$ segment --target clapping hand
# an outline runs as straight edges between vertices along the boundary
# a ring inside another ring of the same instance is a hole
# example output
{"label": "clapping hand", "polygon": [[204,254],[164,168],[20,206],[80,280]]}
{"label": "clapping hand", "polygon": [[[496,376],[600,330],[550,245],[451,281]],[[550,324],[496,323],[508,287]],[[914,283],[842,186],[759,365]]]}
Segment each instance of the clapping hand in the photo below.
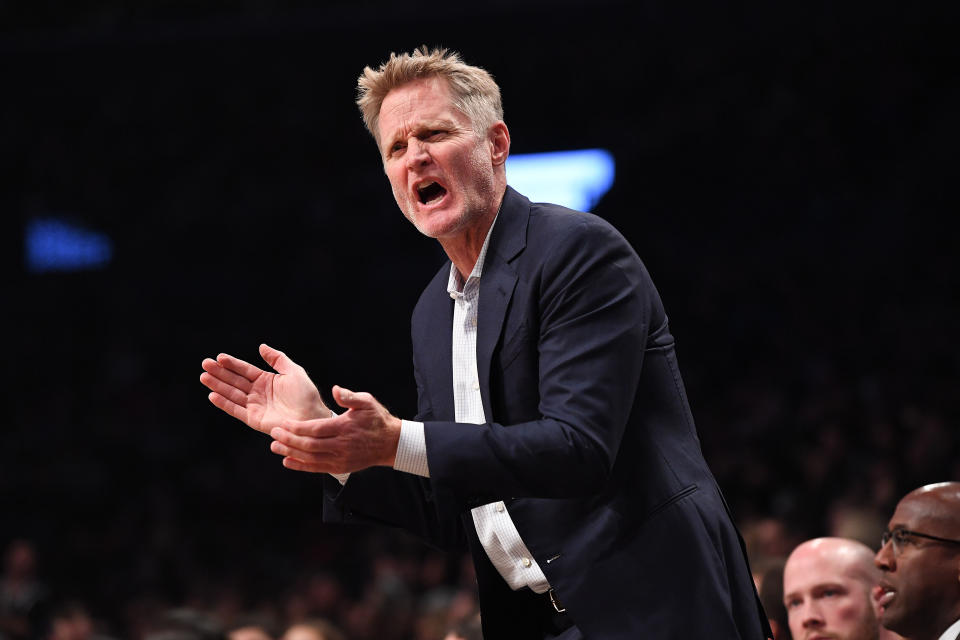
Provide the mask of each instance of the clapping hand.
{"label": "clapping hand", "polygon": [[227,354],[219,354],[216,359],[203,359],[200,380],[211,391],[208,397],[212,404],[251,427],[267,434],[287,420],[298,421],[330,417],[332,413],[323,402],[316,387],[307,375],[306,371],[283,353],[262,343],[259,348],[260,355],[274,371],[267,371]]}
{"label": "clapping hand", "polygon": [[360,470],[373,466],[392,466],[395,462],[402,421],[393,415],[369,393],[351,391],[335,385],[332,394],[338,404],[347,410],[343,413],[326,419],[296,420],[284,420],[282,424],[269,432],[274,441],[270,446],[273,452],[284,457],[283,464],[288,468],[302,471],[341,474]]}

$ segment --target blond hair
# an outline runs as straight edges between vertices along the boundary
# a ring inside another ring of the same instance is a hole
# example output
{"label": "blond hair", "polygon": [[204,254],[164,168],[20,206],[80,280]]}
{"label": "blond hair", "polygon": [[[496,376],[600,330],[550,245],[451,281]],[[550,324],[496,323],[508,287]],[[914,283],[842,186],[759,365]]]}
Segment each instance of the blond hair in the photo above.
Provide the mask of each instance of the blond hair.
{"label": "blond hair", "polygon": [[424,44],[412,53],[390,54],[390,58],[375,70],[369,66],[365,67],[357,82],[357,101],[366,127],[379,145],[379,113],[384,99],[391,90],[418,79],[437,77],[445,79],[450,90],[454,106],[469,117],[476,133],[481,136],[495,123],[504,119],[499,88],[491,74],[481,68],[464,63],[457,52],[436,48],[429,50]]}

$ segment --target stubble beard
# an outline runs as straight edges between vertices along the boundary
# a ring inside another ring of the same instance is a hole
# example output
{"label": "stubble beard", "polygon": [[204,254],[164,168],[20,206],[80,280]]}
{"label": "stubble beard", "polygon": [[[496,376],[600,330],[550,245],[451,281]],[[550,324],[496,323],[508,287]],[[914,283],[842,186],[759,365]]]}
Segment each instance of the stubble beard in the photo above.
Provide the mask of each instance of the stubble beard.
{"label": "stubble beard", "polygon": [[[485,214],[484,203],[492,202],[497,198],[495,178],[491,175],[479,187],[475,198],[471,198],[469,193],[461,192],[461,209],[453,214],[453,220],[447,223],[444,228],[432,231],[426,229],[418,218],[416,202],[408,202],[408,209],[404,210],[402,206],[400,207],[403,214],[415,227],[422,235],[435,239],[447,238],[461,234],[470,227],[472,223],[482,218]],[[475,175],[483,175],[485,167],[482,159],[474,158],[473,162]],[[399,205],[400,200],[394,192],[395,198]],[[451,192],[447,197],[453,197]]]}
{"label": "stubble beard", "polygon": [[877,640],[880,630],[879,620],[873,618],[869,620],[865,620],[855,633],[849,636],[848,640]]}

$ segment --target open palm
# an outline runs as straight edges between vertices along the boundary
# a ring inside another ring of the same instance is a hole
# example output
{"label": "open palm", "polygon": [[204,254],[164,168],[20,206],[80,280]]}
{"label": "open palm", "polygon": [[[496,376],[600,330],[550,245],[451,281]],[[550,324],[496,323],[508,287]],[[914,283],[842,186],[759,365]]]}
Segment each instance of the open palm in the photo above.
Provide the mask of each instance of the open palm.
{"label": "open palm", "polygon": [[263,344],[260,348],[260,354],[275,372],[267,371],[227,354],[219,354],[216,359],[207,358],[201,363],[204,371],[200,378],[201,382],[210,389],[209,399],[217,407],[255,429],[267,433],[281,424],[283,420],[304,420],[329,417],[332,413],[324,404],[316,387],[307,375],[305,370],[280,351]]}

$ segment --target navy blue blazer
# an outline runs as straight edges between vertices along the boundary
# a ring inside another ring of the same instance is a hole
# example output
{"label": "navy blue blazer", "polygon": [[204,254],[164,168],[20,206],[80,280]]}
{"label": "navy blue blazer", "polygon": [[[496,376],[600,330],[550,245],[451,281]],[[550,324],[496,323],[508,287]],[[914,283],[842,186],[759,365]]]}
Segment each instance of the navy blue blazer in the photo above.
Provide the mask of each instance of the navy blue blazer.
{"label": "navy blue blazer", "polygon": [[487,424],[455,424],[451,351],[453,303],[446,290],[450,262],[441,268],[421,296],[412,316],[412,335],[420,421],[424,422],[430,476],[429,480],[379,467],[353,474],[344,488],[330,478],[325,480],[324,520],[373,522],[402,527],[443,550],[470,547],[476,565],[483,631],[487,639],[537,637],[533,626],[478,542],[469,509],[503,499],[522,537],[570,615],[587,638],[764,638],[769,629],[753,584],[741,540],[714,479],[702,455],[661,300],[643,264],[624,237],[601,218],[548,204],[535,204],[508,187],[490,241],[480,283],[477,352],[479,380]]}

